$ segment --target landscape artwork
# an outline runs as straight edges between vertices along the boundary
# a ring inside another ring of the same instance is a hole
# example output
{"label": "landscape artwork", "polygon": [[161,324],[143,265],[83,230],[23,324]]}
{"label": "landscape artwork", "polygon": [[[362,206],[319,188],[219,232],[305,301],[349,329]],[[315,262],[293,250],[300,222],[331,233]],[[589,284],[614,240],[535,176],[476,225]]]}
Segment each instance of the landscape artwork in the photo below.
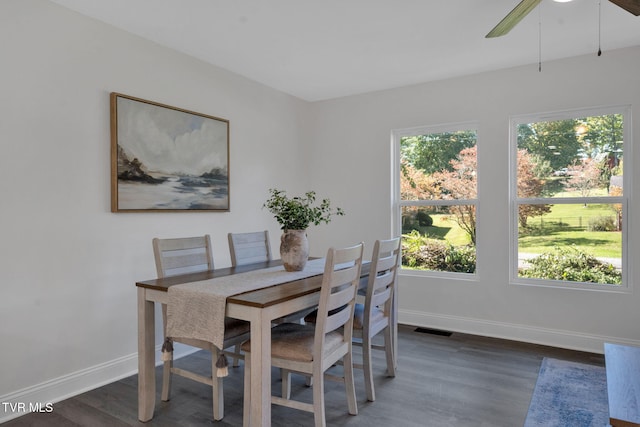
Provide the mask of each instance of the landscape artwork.
{"label": "landscape artwork", "polygon": [[220,211],[229,211],[229,121],[116,93],[111,93],[111,152],[112,212]]}

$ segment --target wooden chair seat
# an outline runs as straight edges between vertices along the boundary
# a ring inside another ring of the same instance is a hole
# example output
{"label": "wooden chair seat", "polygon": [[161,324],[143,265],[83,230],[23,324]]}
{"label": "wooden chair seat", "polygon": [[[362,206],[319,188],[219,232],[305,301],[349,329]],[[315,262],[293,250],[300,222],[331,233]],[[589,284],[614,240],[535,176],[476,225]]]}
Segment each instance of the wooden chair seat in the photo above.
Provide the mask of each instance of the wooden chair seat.
{"label": "wooden chair seat", "polygon": [[[304,362],[313,362],[314,350],[315,326],[292,323],[284,323],[274,327],[271,331],[272,337],[272,357]],[[323,356],[336,350],[343,342],[343,334],[334,331],[325,336],[324,352]],[[247,352],[251,352],[251,342],[247,341],[241,347],[242,351]]]}

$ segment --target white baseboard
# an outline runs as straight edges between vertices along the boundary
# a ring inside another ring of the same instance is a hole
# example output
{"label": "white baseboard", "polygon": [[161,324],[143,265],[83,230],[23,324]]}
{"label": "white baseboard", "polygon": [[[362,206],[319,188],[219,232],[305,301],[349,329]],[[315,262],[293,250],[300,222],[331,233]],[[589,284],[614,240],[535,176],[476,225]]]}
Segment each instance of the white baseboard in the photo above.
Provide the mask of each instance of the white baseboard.
{"label": "white baseboard", "polygon": [[[44,382],[0,397],[0,424],[34,411],[47,412],[55,411],[55,403],[113,382],[126,377],[137,374],[138,370],[137,352],[129,355]],[[174,350],[174,358],[178,359],[199,350],[195,348],[176,344]],[[160,357],[161,346],[156,347],[156,366],[162,363]]]}
{"label": "white baseboard", "polygon": [[603,354],[605,342],[634,346],[640,346],[640,341],[625,339],[619,337],[605,336],[555,329],[538,328],[525,325],[508,323],[479,319],[429,313],[406,310],[399,310],[399,322],[403,324],[442,330],[530,343],[581,351]]}

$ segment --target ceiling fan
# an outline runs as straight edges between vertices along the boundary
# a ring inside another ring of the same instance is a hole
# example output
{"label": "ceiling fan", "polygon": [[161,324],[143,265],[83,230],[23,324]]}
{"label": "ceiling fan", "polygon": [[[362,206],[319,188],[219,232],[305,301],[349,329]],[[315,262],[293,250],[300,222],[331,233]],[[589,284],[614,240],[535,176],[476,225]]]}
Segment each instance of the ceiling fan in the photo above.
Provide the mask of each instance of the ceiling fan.
{"label": "ceiling fan", "polygon": [[[543,0],[523,0],[496,25],[485,37],[488,38],[499,37],[505,35],[513,28]],[[608,0],[636,16],[640,16],[640,0]],[[571,0],[563,0],[567,2]]]}

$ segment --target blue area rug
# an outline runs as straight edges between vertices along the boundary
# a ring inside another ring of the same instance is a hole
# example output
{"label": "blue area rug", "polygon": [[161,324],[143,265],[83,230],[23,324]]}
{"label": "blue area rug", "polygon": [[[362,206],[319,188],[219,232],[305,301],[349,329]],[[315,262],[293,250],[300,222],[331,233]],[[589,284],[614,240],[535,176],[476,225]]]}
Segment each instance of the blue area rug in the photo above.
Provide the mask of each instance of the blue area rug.
{"label": "blue area rug", "polygon": [[544,358],[541,366],[524,427],[601,427],[608,426],[608,403],[605,368],[596,366],[548,358]]}

